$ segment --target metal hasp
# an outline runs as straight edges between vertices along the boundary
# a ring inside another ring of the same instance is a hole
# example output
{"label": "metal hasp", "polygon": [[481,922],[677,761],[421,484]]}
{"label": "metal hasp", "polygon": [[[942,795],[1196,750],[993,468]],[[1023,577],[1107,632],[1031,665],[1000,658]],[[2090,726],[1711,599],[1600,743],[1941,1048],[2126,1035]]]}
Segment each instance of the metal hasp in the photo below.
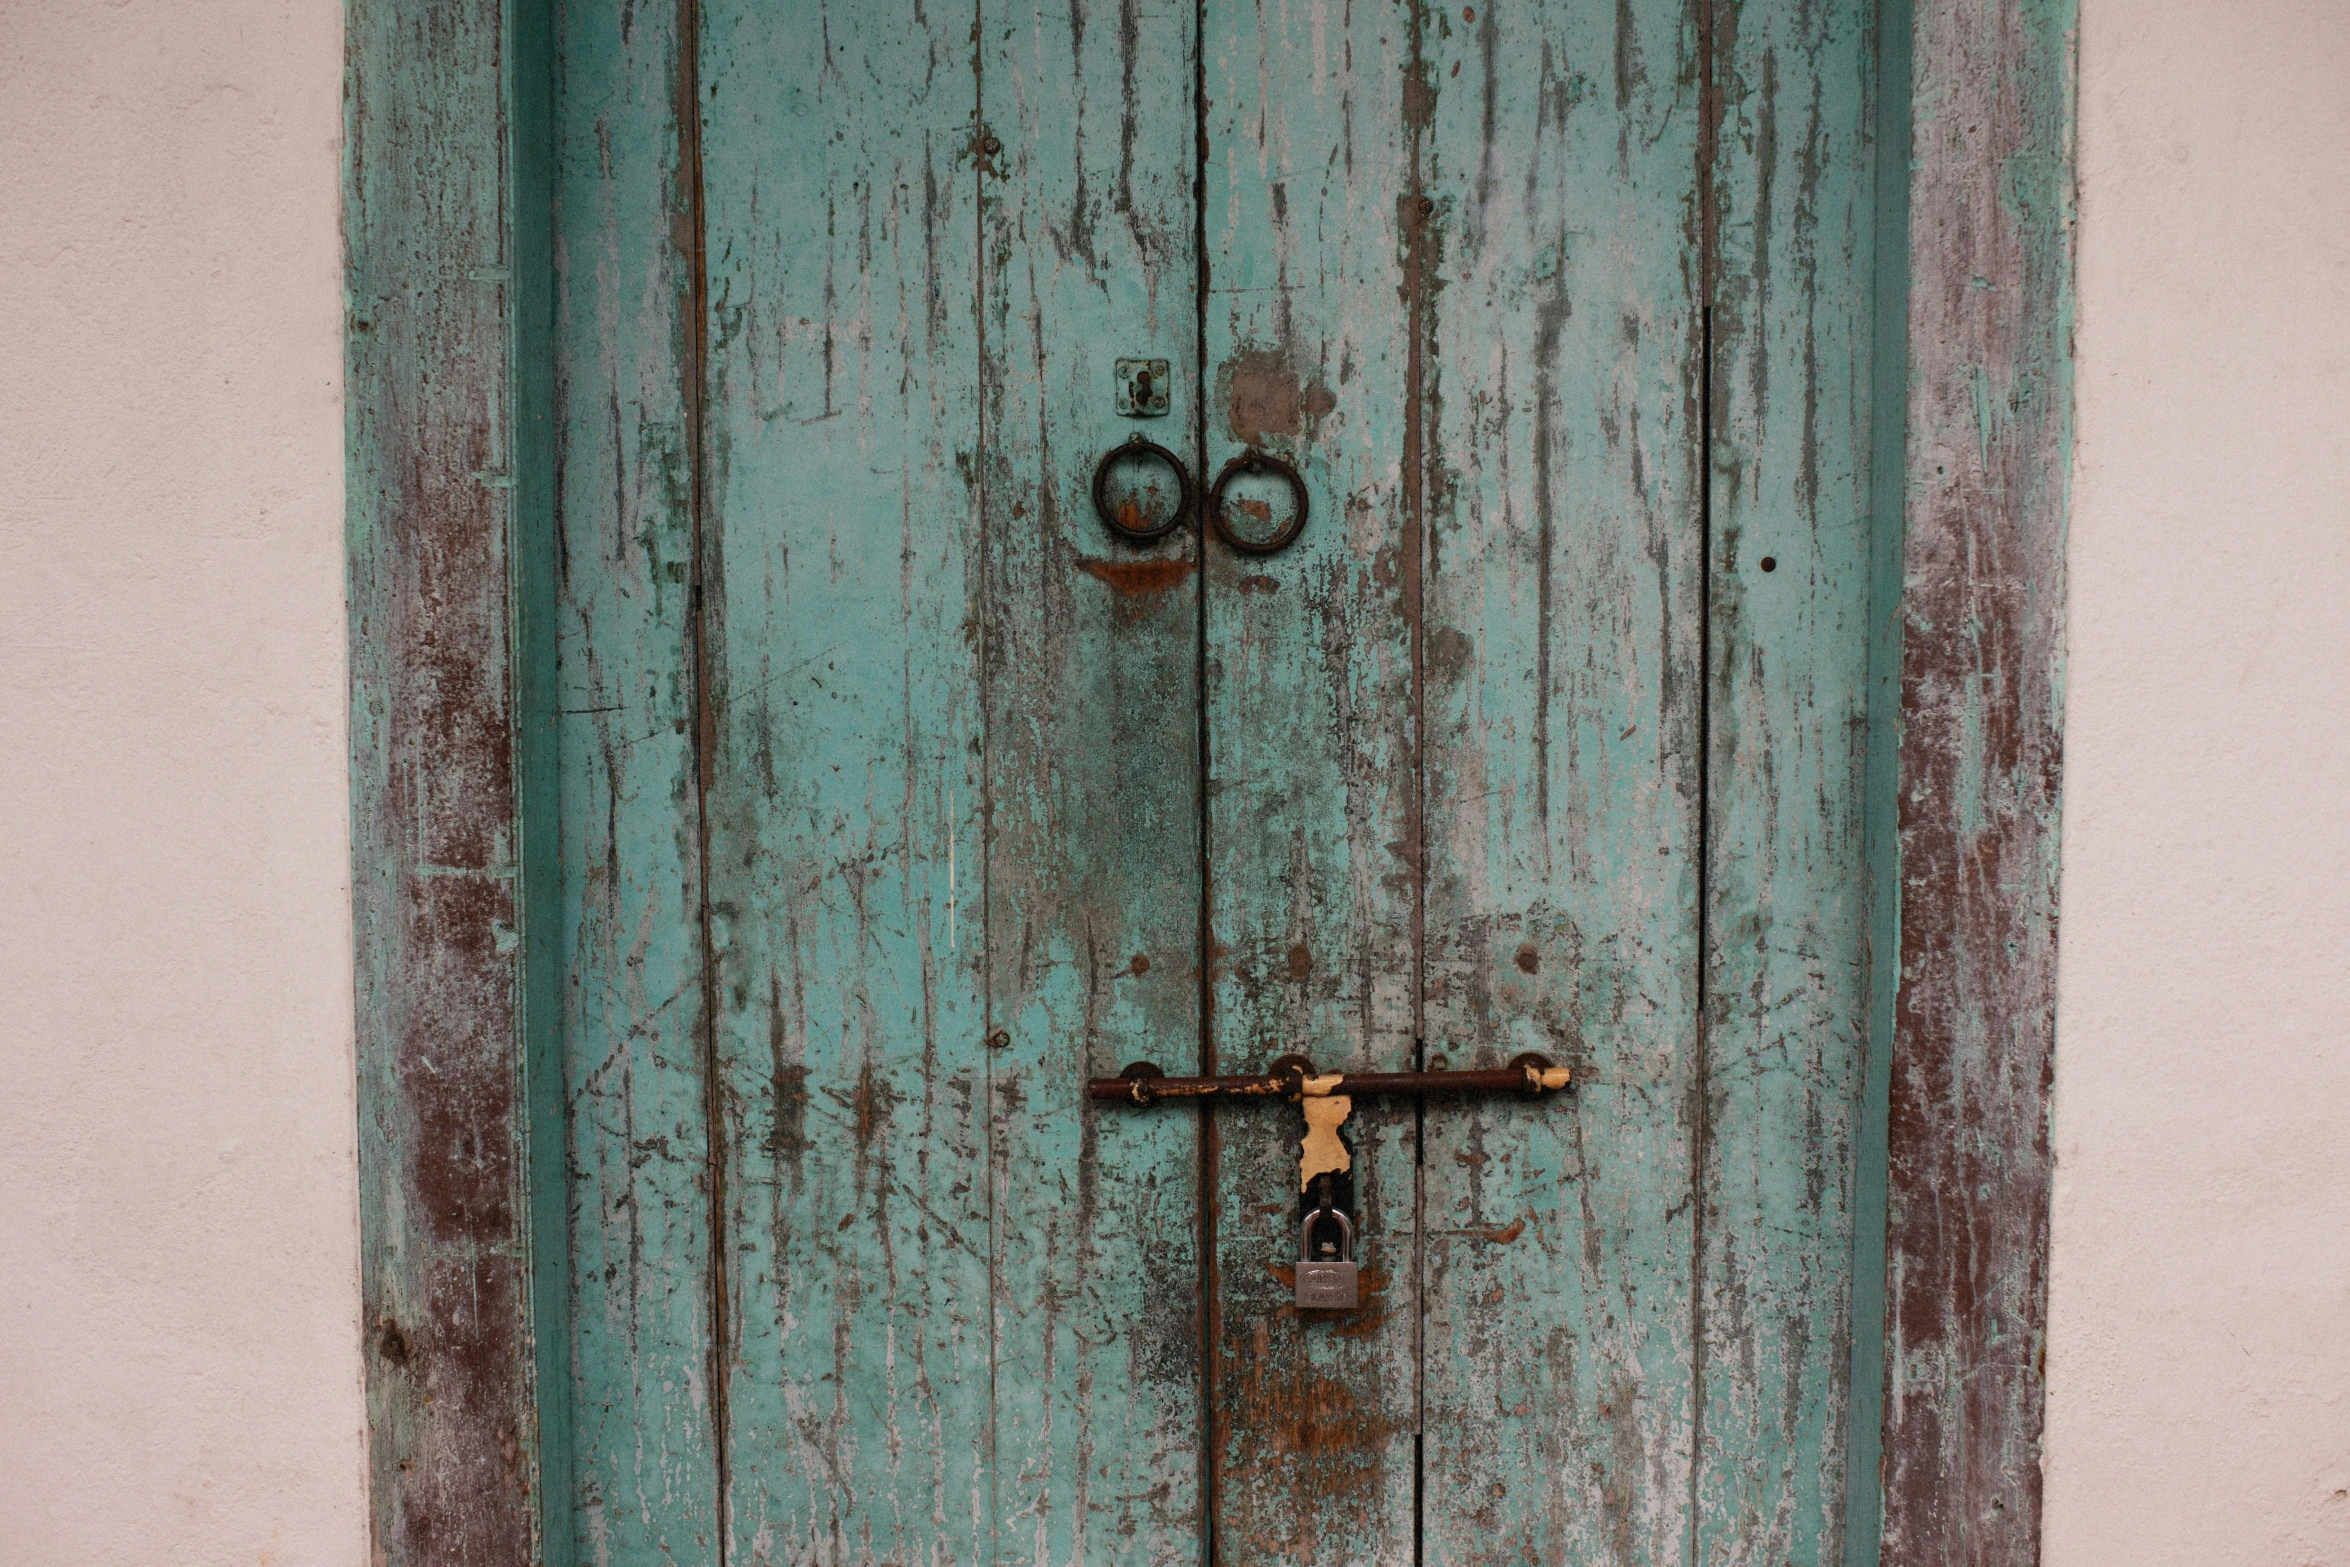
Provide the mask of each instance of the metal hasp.
{"label": "metal hasp", "polygon": [[[1352,1167],[1352,1155],[1339,1134],[1356,1097],[1418,1097],[1461,1094],[1506,1094],[1532,1098],[1566,1089],[1571,1073],[1538,1054],[1525,1052],[1500,1069],[1319,1075],[1303,1055],[1281,1056],[1264,1075],[1172,1078],[1151,1062],[1131,1063],[1118,1077],[1089,1080],[1087,1093],[1096,1101],[1147,1106],[1185,1101],[1281,1100],[1299,1104],[1306,1124],[1300,1146],[1299,1191],[1319,1191],[1319,1203],[1303,1217],[1298,1260],[1294,1266],[1295,1305],[1303,1311],[1353,1311],[1359,1304],[1355,1225],[1332,1201],[1332,1180]],[[1335,1255],[1316,1255],[1315,1234],[1319,1225],[1335,1225],[1341,1238]]]}
{"label": "metal hasp", "polygon": [[1266,1075],[1170,1077],[1152,1062],[1132,1063],[1118,1077],[1089,1079],[1088,1095],[1095,1100],[1144,1106],[1178,1100],[1304,1099],[1310,1086],[1317,1097],[1337,1092],[1353,1098],[1477,1094],[1515,1094],[1531,1098],[1567,1088],[1571,1073],[1537,1053],[1524,1053],[1499,1069],[1318,1075],[1301,1057],[1285,1057]]}

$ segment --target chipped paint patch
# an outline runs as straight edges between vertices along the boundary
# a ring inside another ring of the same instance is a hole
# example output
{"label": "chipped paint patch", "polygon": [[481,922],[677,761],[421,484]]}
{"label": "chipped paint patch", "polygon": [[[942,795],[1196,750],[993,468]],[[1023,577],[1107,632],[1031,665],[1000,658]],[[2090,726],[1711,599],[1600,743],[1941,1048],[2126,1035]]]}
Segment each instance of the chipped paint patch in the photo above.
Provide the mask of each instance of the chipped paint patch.
{"label": "chipped paint patch", "polygon": [[1350,1171],[1353,1159],[1338,1130],[1352,1113],[1352,1098],[1332,1092],[1342,1079],[1338,1074],[1305,1080],[1301,1102],[1306,1128],[1301,1142],[1300,1189],[1305,1190],[1317,1176],[1342,1174]]}
{"label": "chipped paint patch", "polygon": [[1267,446],[1274,437],[1311,441],[1338,404],[1335,393],[1319,380],[1302,373],[1289,350],[1281,348],[1252,347],[1243,349],[1218,367],[1216,404],[1224,413],[1227,432],[1233,439],[1251,447]]}

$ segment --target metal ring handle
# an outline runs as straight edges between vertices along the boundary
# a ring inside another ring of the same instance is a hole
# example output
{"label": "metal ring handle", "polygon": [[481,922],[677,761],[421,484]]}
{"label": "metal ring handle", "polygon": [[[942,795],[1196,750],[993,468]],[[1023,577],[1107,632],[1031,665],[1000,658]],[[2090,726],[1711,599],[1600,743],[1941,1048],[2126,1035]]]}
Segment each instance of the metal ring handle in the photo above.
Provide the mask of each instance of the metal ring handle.
{"label": "metal ring handle", "polygon": [[[1270,554],[1285,548],[1297,538],[1308,517],[1308,493],[1303,479],[1290,463],[1251,447],[1226,463],[1216,478],[1208,499],[1208,517],[1218,535],[1231,549],[1248,554]],[[1224,496],[1228,483],[1246,473],[1274,474],[1287,482],[1296,504],[1292,519],[1276,534],[1266,539],[1252,539],[1238,535],[1224,523]]]}
{"label": "metal ring handle", "polygon": [[[1149,544],[1172,532],[1191,511],[1193,504],[1193,484],[1190,474],[1176,454],[1136,433],[1121,445],[1109,449],[1097,463],[1092,480],[1093,503],[1098,516],[1114,535],[1131,544]],[[1113,466],[1123,458],[1155,458],[1174,472],[1178,487],[1177,503],[1163,522],[1147,528],[1134,527],[1122,521],[1110,503],[1108,485]]]}

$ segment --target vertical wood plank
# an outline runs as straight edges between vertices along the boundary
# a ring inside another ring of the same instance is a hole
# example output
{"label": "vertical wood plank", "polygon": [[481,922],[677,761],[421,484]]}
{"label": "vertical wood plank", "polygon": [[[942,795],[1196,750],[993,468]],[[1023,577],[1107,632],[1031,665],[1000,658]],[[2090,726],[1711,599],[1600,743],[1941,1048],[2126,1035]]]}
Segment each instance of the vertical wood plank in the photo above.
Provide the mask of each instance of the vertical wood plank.
{"label": "vertical wood plank", "polygon": [[[1284,0],[1207,0],[1201,25],[1207,125],[1204,480],[1249,446],[1296,463],[1312,509],[1302,536],[1281,553],[1256,558],[1211,542],[1205,566],[1213,1056],[1220,1071],[1260,1069],[1285,1052],[1304,1052],[1322,1069],[1404,1069],[1414,1060],[1416,852],[1411,614],[1418,514],[1405,477],[1410,350],[1403,208],[1412,190],[1415,18],[1409,5],[1383,0],[1340,6]],[[1290,1304],[1290,1265],[1298,1254],[1299,1121],[1286,1107],[1221,1110],[1215,1120],[1212,1457],[1218,1556],[1225,1561],[1407,1562],[1413,1551],[1417,1256],[1414,1121],[1410,1107],[1359,1105],[1349,1126],[1365,1305],[1350,1317],[1305,1319]]]}
{"label": "vertical wood plank", "polygon": [[1695,1499],[1698,1562],[1771,1564],[1841,1558],[1856,1134],[1869,1003],[1866,799],[1871,511],[1869,483],[1872,289],[1871,13],[1866,5],[1747,5],[1717,10],[1710,64],[1719,124],[1712,164],[1714,215],[1708,697],[1706,1063],[1696,1351],[1700,1416]]}
{"label": "vertical wood plank", "polygon": [[694,711],[692,450],[693,187],[678,99],[689,46],[682,7],[562,6],[557,27],[558,520],[554,566],[559,597],[557,734],[563,843],[564,1013],[571,1267],[572,1529],[579,1549],[595,1560],[718,1561],[719,1451],[713,1390],[709,1151]]}
{"label": "vertical wood plank", "polygon": [[1919,0],[1914,13],[1915,112],[1911,146],[1909,377],[1900,759],[1901,971],[1890,1087],[1883,1561],[1891,1567],[1963,1563],[2021,1567],[2038,1559],[2051,1148],[2047,1125],[2053,1047],[2062,694],[2063,545],[2070,451],[2074,7],[2065,0],[2008,0],[1988,7]]}
{"label": "vertical wood plank", "polygon": [[361,1106],[362,1295],[366,1337],[374,1550],[390,1564],[460,1561],[521,1567],[533,1556],[535,1500],[528,1175],[523,1111],[515,672],[511,655],[515,472],[510,354],[514,309],[506,10],[494,0],[410,14],[386,5],[349,8],[346,200],[348,512],[357,1032]]}
{"label": "vertical wood plank", "polygon": [[1572,1104],[1430,1108],[1426,1135],[1427,1313],[1426,1561],[1683,1563],[1691,1553],[1693,1161],[1696,1157],[1703,529],[1698,464],[1702,349],[1699,45],[1681,4],[1576,5],[1504,1],[1449,11],[1428,52],[1437,93],[1426,166],[1441,246],[1430,358],[1430,519],[1426,596],[1428,1045],[1457,1065],[1498,1064],[1527,1049],[1570,1063],[1578,1081]]}
{"label": "vertical wood plank", "polygon": [[734,1562],[833,1560],[975,1562],[989,1551],[991,1346],[978,658],[977,297],[972,14],[906,4],[724,3],[703,3],[698,53],[707,284],[702,553],[708,912],[721,1086],[727,1559]]}
{"label": "vertical wood plank", "polygon": [[[1198,1120],[1193,1115],[1106,1109],[1083,1098],[1083,1081],[1143,1058],[1186,1071],[1200,1048],[1197,538],[1188,524],[1147,548],[1116,541],[1094,513],[1089,486],[1096,459],[1133,430],[1188,455],[1199,402],[1193,8],[1056,3],[981,7],[979,61],[986,155],[983,167],[985,591],[988,971],[997,1343],[992,1481],[997,1560],[1030,1563],[1186,1562],[1201,1556]],[[1125,421],[1113,409],[1115,359],[1166,358],[1172,374],[1165,418]]]}
{"label": "vertical wood plank", "polygon": [[1865,771],[1869,978],[1869,1033],[1858,1120],[1852,1221],[1854,1235],[1843,1567],[1877,1567],[1882,1540],[1883,1398],[1886,1357],[1887,1109],[1899,968],[1899,851],[1900,609],[1906,475],[1905,454],[1908,342],[1911,21],[1908,0],[1877,0],[1875,25],[1873,114],[1875,208],[1872,225],[1874,315],[1870,375],[1869,731]]}

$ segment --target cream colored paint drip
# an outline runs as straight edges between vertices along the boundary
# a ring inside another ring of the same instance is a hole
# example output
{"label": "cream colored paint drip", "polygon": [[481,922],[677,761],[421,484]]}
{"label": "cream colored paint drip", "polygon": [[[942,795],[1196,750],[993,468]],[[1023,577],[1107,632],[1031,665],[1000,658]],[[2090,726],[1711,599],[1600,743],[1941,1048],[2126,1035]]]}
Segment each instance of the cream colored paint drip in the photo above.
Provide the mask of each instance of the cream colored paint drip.
{"label": "cream colored paint drip", "polygon": [[1342,1073],[1304,1079],[1302,1085],[1301,1104],[1307,1125],[1302,1144],[1300,1187],[1304,1191],[1317,1175],[1343,1173],[1351,1169],[1351,1156],[1339,1135],[1339,1128],[1351,1113],[1351,1097],[1333,1093],[1343,1077]]}

